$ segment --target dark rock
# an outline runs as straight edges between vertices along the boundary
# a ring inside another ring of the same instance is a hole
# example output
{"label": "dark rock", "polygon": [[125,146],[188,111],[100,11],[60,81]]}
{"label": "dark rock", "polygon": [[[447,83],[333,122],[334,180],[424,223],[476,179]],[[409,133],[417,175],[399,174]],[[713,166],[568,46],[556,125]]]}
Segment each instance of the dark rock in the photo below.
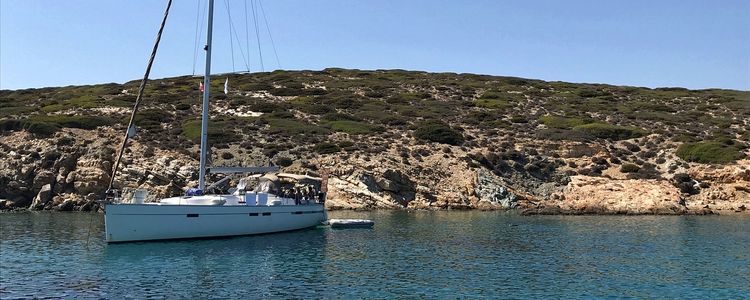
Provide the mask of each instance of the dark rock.
{"label": "dark rock", "polygon": [[35,176],[35,177],[33,181],[32,187],[31,189],[35,191],[40,189],[45,185],[49,185],[55,182],[55,177],[56,177],[54,173],[50,171],[45,170],[40,172]]}
{"label": "dark rock", "polygon": [[414,200],[416,196],[415,183],[412,181],[405,175],[399,171],[389,169],[385,171],[380,179],[376,179],[375,182],[380,189],[392,193],[392,196],[398,200],[399,204],[406,206],[410,202]]}
{"label": "dark rock", "polygon": [[72,200],[67,200],[55,208],[56,210],[61,211],[72,211],[75,207],[75,202]]}
{"label": "dark rock", "polygon": [[98,211],[99,205],[99,204],[94,201],[88,201],[83,204],[79,206],[78,210],[81,211]]}

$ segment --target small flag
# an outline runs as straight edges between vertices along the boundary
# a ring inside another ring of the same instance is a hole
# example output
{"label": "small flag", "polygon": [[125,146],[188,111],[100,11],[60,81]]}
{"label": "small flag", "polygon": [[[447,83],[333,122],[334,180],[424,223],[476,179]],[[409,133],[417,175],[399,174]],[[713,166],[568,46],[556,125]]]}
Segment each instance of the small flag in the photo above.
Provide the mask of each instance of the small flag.
{"label": "small flag", "polygon": [[227,94],[228,94],[228,77],[227,77],[224,84],[224,93]]}
{"label": "small flag", "polygon": [[204,86],[203,82],[200,82],[199,85],[199,90],[202,92],[204,92]]}

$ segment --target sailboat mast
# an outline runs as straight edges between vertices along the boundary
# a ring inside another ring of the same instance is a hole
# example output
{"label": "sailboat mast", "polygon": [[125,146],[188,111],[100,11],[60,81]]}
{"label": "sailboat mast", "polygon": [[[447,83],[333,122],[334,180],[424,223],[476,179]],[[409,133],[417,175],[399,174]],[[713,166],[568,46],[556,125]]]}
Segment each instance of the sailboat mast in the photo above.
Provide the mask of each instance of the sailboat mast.
{"label": "sailboat mast", "polygon": [[200,158],[199,181],[199,189],[204,192],[205,186],[206,167],[207,159],[207,151],[208,143],[207,139],[208,127],[209,95],[210,85],[210,76],[212,41],[213,10],[214,4],[214,0],[208,0],[208,18],[206,51],[206,57],[204,81],[203,101],[201,125],[201,141]]}

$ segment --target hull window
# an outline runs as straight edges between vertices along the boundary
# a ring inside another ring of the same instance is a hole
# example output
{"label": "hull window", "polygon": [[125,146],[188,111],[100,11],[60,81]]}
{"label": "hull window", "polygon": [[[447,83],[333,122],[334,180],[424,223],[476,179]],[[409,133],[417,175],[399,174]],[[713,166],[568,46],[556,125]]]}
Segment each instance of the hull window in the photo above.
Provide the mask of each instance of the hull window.
{"label": "hull window", "polygon": [[256,213],[249,213],[249,216],[257,216],[260,214]]}
{"label": "hull window", "polygon": [[270,212],[266,212],[261,214],[264,216],[269,216],[272,214]]}
{"label": "hull window", "polygon": [[187,215],[188,218],[192,218],[199,217],[199,214],[187,214]]}

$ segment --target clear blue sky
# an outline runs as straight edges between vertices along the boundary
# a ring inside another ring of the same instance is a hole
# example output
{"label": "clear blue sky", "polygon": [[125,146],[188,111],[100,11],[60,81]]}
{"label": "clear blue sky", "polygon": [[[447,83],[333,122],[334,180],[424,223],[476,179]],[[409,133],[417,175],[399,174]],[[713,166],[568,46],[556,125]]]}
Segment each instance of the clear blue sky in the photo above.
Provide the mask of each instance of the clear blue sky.
{"label": "clear blue sky", "polygon": [[[616,1],[582,0],[446,1],[428,0],[372,1],[333,0],[323,1],[293,0],[264,0],[263,4],[283,69],[322,69],[328,67],[371,69],[395,68],[415,70],[478,73],[575,82],[590,82],[653,87],[678,86],[693,88],[713,87],[750,90],[750,0],[622,0]],[[0,88],[4,89],[129,81],[142,76],[166,1],[54,0],[1,0],[0,5]],[[198,0],[175,0],[151,77],[156,78],[192,74]],[[227,16],[224,0],[216,0],[214,72],[232,72]],[[252,0],[229,0],[233,20],[245,51],[244,4]],[[266,70],[277,67],[265,26],[261,26],[261,42]],[[250,25],[251,71],[260,69],[254,30]],[[236,70],[245,70],[239,47],[234,43]],[[202,72],[202,59],[198,59],[197,74]]]}

